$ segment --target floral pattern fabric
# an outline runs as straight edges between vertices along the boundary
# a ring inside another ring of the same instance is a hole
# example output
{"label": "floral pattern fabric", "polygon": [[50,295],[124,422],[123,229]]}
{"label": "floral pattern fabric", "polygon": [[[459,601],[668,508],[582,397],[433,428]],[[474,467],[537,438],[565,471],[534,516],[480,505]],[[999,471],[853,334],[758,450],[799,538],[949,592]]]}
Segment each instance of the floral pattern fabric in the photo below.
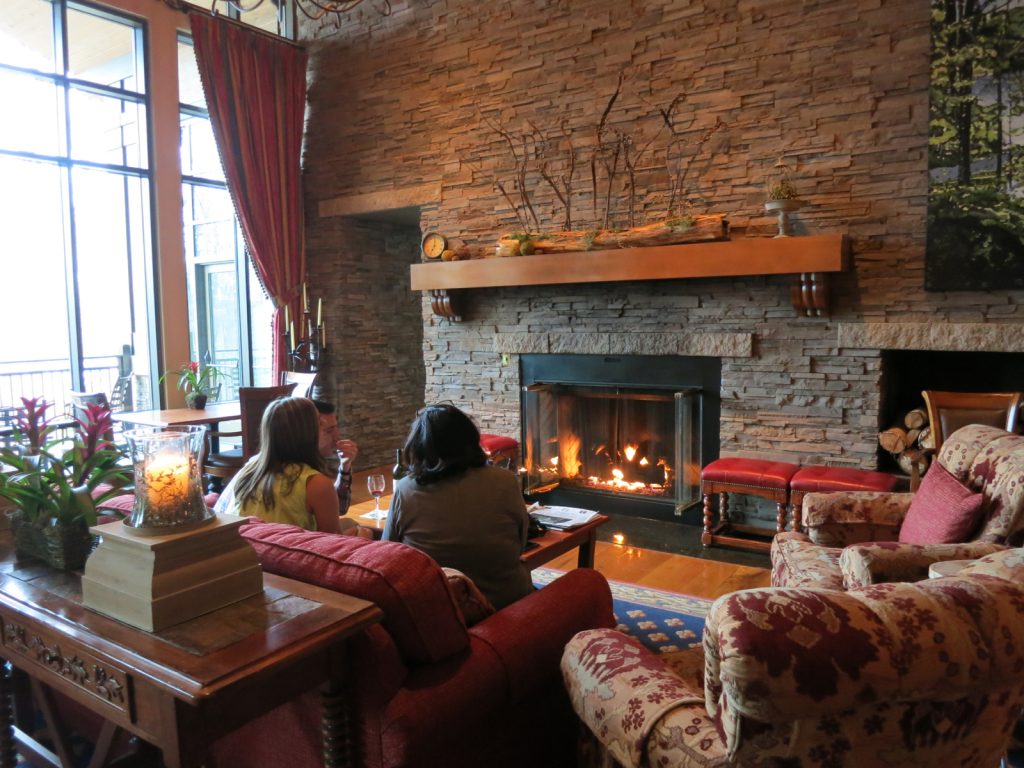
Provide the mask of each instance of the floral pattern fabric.
{"label": "floral pattern fabric", "polygon": [[704,706],[693,702],[689,684],[671,685],[672,668],[630,639],[607,629],[579,633],[567,647],[561,665],[574,707],[589,730],[623,766],[768,766],[794,768],[977,766],[998,764],[1024,699],[1024,551],[1006,550],[980,559],[956,576],[919,582],[882,584],[848,592],[810,589],[772,588],[740,591],[717,600],[709,613],[704,638]]}
{"label": "floral pattern fabric", "polygon": [[[995,427],[972,425],[957,430],[944,441],[937,462],[960,482],[983,497],[981,523],[971,545],[895,545],[912,494],[866,492],[809,494],[804,499],[802,515],[807,537],[792,533],[778,535],[772,547],[772,584],[776,586],[818,586],[831,589],[847,589],[885,581],[919,580],[926,577],[929,564],[940,560],[969,559],[985,555],[1004,546],[1020,546],[1024,541],[1024,436],[1014,435]],[[847,554],[842,548],[860,545]]]}

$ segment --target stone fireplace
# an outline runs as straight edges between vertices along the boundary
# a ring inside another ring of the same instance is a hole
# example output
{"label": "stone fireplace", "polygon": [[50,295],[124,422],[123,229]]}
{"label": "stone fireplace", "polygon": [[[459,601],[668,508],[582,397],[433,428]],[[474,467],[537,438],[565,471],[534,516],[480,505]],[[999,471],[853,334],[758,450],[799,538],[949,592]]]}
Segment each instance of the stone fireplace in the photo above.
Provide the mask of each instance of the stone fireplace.
{"label": "stone fireplace", "polygon": [[700,466],[718,457],[720,359],[707,357],[616,355],[523,355],[520,362],[524,489],[529,496],[551,503],[564,503],[656,518],[680,517],[699,502]]}

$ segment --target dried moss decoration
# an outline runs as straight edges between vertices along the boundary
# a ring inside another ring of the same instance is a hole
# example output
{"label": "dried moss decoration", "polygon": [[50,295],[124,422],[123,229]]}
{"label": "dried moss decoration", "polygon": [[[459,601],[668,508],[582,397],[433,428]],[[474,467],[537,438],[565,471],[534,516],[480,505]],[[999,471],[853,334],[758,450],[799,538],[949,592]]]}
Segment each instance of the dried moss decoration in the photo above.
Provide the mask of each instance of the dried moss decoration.
{"label": "dried moss decoration", "polygon": [[695,225],[696,219],[691,216],[678,218],[667,221],[665,225],[674,232],[680,232],[689,230]]}
{"label": "dried moss decoration", "polygon": [[587,251],[592,250],[596,239],[600,232],[599,230],[590,230],[585,232],[582,239],[583,246],[583,250]]}
{"label": "dried moss decoration", "polygon": [[784,177],[777,183],[772,185],[768,191],[768,200],[792,200],[798,198],[798,194],[796,189],[788,177]]}

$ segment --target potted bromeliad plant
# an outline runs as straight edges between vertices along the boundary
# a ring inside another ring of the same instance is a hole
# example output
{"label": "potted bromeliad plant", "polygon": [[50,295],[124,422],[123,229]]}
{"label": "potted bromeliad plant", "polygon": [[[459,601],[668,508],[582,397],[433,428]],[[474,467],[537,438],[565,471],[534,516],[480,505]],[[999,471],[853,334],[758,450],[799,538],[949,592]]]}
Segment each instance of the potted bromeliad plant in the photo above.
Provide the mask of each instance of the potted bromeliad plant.
{"label": "potted bromeliad plant", "polygon": [[82,567],[95,542],[88,528],[97,522],[97,506],[108,499],[124,493],[132,480],[131,468],[123,463],[124,454],[108,438],[113,426],[109,409],[89,404],[84,418],[77,420],[73,438],[61,438],[46,415],[48,405],[44,400],[23,398],[23,404],[9,441],[0,447],[0,496],[16,507],[9,513],[16,552],[43,560],[55,568],[74,570]]}
{"label": "potted bromeliad plant", "polygon": [[217,381],[221,373],[216,366],[208,364],[204,365],[197,361],[192,361],[181,366],[178,370],[166,372],[160,379],[161,383],[168,376],[174,376],[178,378],[177,387],[185,392],[185,399],[187,407],[194,409],[204,409],[209,398],[218,388]]}

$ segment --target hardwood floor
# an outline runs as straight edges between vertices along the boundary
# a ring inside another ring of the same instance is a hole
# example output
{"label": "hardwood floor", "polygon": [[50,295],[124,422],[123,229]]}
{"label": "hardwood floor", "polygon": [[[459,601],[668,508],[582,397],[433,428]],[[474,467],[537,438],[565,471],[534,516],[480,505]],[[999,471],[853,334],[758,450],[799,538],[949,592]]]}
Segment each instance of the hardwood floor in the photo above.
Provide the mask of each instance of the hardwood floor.
{"label": "hardwood floor", "polygon": [[[739,589],[769,586],[770,572],[765,568],[669,553],[623,544],[598,541],[595,557],[595,566],[607,579],[712,599]],[[384,473],[390,485],[391,467],[381,467],[354,472],[352,495],[353,504],[373,499],[367,490],[366,476],[372,473]],[[551,561],[546,567],[562,570],[574,568],[576,564],[576,551]]]}

